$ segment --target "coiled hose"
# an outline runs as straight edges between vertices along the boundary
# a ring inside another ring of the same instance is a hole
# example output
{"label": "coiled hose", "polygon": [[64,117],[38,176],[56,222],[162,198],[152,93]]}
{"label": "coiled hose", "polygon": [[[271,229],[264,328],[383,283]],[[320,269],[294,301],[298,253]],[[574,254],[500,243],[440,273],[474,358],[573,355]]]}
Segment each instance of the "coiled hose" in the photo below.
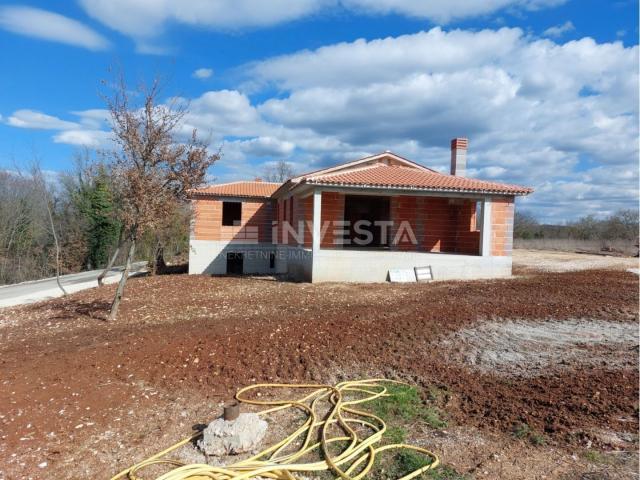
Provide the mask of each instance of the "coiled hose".
{"label": "coiled hose", "polygon": [[[371,471],[378,453],[394,449],[409,449],[420,453],[427,457],[427,465],[403,476],[398,480],[409,480],[439,465],[439,458],[433,453],[420,447],[404,444],[394,444],[380,445],[386,426],[385,422],[374,414],[354,408],[355,405],[366,403],[381,397],[389,396],[385,383],[403,383],[384,379],[367,379],[341,382],[336,385],[302,384],[256,384],[240,389],[235,398],[242,403],[269,407],[257,413],[263,415],[289,408],[296,408],[306,413],[307,418],[303,425],[283,440],[251,457],[228,466],[220,467],[203,464],[186,464],[166,457],[169,453],[201,436],[201,432],[179,442],[167,449],[119,473],[111,479],[150,480],[140,473],[151,465],[162,465],[173,468],[154,480],[242,480],[260,477],[281,480],[297,480],[296,473],[330,471],[338,478],[346,480],[360,480]],[[248,393],[259,389],[282,390],[313,390],[309,394],[297,399],[258,400],[245,397]],[[300,461],[306,454],[320,451],[322,460],[309,462]],[[328,445],[347,442],[347,447],[337,454],[330,453]],[[364,427],[373,433],[369,436],[361,438],[351,425]],[[340,427],[345,435],[332,437],[329,431],[331,425]],[[301,441],[301,445],[292,453],[284,453],[288,446]],[[329,402],[324,405],[325,414],[323,419],[318,418],[321,402]],[[344,399],[350,392],[359,398],[348,400]]]}

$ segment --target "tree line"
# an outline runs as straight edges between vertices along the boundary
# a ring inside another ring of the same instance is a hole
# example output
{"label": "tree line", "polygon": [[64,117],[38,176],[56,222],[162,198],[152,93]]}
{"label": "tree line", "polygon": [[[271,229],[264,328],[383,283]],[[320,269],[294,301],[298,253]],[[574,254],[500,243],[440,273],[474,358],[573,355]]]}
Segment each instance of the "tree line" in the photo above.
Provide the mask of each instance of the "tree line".
{"label": "tree line", "polygon": [[[15,169],[0,171],[0,271],[0,284],[10,284],[50,277],[56,274],[56,249],[53,231],[58,238],[60,274],[65,274],[104,268],[117,249],[123,233],[118,194],[113,184],[113,177],[95,153],[85,150],[75,154],[73,169],[67,172],[51,174],[43,173],[38,166],[31,166],[25,171]],[[158,227],[145,231],[139,242],[136,260],[146,260],[153,266],[164,261],[185,261],[188,251],[190,210],[186,204],[177,204]],[[121,249],[114,262],[119,265],[125,260],[125,252]],[[54,228],[50,227],[47,206],[50,210]]]}
{"label": "tree line", "polygon": [[514,239],[563,239],[604,241],[619,240],[624,240],[637,243],[639,230],[639,213],[637,209],[622,209],[604,218],[598,218],[593,215],[588,215],[562,225],[555,225],[540,223],[532,213],[525,211],[516,211],[514,222]]}
{"label": "tree line", "polygon": [[60,176],[47,176],[35,161],[28,171],[0,171],[0,283],[11,283],[50,276],[55,272],[59,287],[65,293],[59,278],[60,273],[73,272],[91,268],[106,268],[98,280],[99,285],[104,274],[120,257],[125,266],[116,291],[108,319],[116,317],[133,260],[141,255],[150,257],[152,271],[159,262],[164,265],[164,252],[168,248],[175,254],[188,247],[188,191],[202,185],[208,170],[220,157],[220,152],[209,152],[207,143],[200,140],[195,129],[186,134],[183,120],[189,107],[177,98],[160,101],[161,83],[157,78],[150,85],[140,84],[136,90],[129,89],[121,73],[113,84],[111,93],[103,96],[110,116],[113,145],[98,155],[77,155],[74,172]]}

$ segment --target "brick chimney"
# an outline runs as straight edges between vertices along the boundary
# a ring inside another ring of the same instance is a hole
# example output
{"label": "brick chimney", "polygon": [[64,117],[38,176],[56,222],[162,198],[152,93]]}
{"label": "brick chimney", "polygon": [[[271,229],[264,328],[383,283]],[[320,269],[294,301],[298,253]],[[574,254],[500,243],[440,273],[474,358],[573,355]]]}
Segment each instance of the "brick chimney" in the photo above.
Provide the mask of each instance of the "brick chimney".
{"label": "brick chimney", "polygon": [[254,182],[258,182],[259,183],[263,181],[262,178],[258,177],[255,177]]}
{"label": "brick chimney", "polygon": [[451,167],[450,171],[451,175],[461,176],[464,177],[466,173],[466,159],[468,144],[468,138],[454,138],[451,142]]}

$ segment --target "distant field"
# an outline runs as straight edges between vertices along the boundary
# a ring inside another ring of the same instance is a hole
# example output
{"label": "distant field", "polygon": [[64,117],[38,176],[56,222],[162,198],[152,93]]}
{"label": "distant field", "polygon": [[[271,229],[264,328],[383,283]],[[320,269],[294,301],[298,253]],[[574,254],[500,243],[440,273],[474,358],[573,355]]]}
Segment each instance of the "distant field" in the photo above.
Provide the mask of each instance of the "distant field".
{"label": "distant field", "polygon": [[529,249],[514,249],[513,256],[514,273],[518,273],[524,269],[559,272],[568,271],[574,271],[592,269],[630,269],[639,267],[639,259],[632,257],[587,254],[571,251],[555,250],[557,251]]}
{"label": "distant field", "polygon": [[514,241],[514,248],[519,249],[552,250],[571,252],[579,251],[598,252],[602,252],[603,249],[629,256],[636,256],[639,248],[635,246],[633,241],[625,240],[606,240],[608,241],[594,240],[560,239],[547,238],[533,239],[520,239],[516,238]]}

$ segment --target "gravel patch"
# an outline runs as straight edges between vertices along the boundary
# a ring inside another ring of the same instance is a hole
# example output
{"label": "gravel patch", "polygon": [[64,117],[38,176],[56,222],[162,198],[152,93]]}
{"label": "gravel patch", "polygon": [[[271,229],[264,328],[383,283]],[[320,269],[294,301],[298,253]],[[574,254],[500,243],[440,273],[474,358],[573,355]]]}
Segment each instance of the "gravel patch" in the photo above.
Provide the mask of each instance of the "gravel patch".
{"label": "gravel patch", "polygon": [[594,269],[623,269],[638,268],[639,262],[638,258],[582,254],[567,252],[515,249],[513,252],[513,266],[550,272],[557,272],[576,271]]}
{"label": "gravel patch", "polygon": [[638,324],[581,319],[560,321],[494,321],[458,331],[446,340],[445,344],[456,349],[462,361],[486,373],[496,373],[507,376],[538,376],[550,372],[578,366],[600,367],[617,369],[632,366],[637,361],[638,347]]}

